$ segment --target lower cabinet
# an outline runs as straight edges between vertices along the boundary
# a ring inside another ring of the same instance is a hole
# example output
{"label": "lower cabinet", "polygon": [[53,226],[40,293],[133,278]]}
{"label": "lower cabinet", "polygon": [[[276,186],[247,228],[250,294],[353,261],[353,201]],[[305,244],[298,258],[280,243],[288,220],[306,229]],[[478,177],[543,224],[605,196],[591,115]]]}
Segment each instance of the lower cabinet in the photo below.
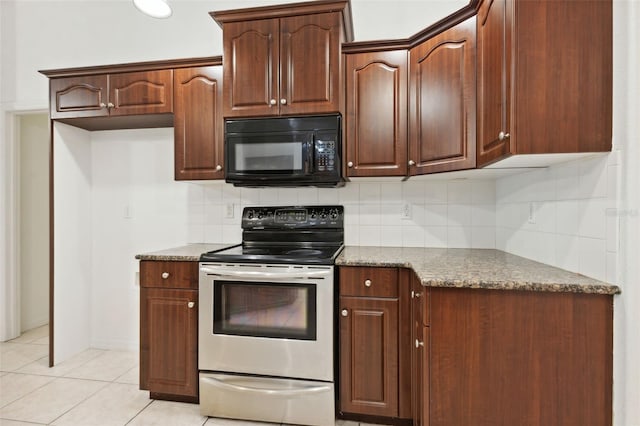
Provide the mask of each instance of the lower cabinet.
{"label": "lower cabinet", "polygon": [[403,275],[398,268],[340,267],[339,323],[339,411],[341,415],[359,415],[392,418],[410,418],[410,352],[403,349],[408,346],[410,335],[409,327],[402,327],[402,324],[408,324],[408,297],[404,297],[400,288]]}
{"label": "lower cabinet", "polygon": [[140,388],[149,390],[151,398],[191,402],[198,402],[198,375],[197,352],[198,318],[198,262],[166,262],[142,261],[140,267],[141,286],[140,303]]}
{"label": "lower cabinet", "polygon": [[430,365],[429,360],[430,343],[429,324],[429,303],[430,289],[423,286],[418,278],[414,275],[412,276],[411,291],[412,355],[411,373],[412,417],[414,426],[429,426],[429,369]]}

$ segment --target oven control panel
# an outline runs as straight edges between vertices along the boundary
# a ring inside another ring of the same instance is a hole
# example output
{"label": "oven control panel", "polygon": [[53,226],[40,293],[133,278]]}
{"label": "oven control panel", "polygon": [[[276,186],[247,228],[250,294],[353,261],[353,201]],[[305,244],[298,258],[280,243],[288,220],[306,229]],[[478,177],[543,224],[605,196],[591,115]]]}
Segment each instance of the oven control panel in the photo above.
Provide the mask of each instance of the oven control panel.
{"label": "oven control panel", "polygon": [[243,208],[242,225],[242,229],[266,229],[317,228],[343,228],[344,220],[344,206],[332,205],[330,206],[301,206],[279,207],[247,207]]}

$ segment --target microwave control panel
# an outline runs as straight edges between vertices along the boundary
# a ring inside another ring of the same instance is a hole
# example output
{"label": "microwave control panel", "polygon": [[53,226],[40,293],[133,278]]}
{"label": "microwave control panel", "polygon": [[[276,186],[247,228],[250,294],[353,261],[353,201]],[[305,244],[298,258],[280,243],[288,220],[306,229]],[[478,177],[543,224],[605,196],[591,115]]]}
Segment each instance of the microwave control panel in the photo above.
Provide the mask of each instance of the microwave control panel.
{"label": "microwave control panel", "polygon": [[315,170],[319,172],[331,172],[335,170],[337,156],[336,149],[336,144],[335,140],[317,139],[315,142],[315,157],[314,161],[315,165]]}

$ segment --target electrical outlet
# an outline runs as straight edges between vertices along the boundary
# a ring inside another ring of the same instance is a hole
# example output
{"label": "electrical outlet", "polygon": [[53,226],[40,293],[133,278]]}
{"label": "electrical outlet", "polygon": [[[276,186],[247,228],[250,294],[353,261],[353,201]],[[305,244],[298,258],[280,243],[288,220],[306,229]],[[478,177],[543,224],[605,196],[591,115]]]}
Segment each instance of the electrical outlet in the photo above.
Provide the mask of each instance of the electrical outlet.
{"label": "electrical outlet", "polygon": [[534,202],[530,202],[529,205],[528,223],[531,224],[535,224],[536,222],[536,207]]}
{"label": "electrical outlet", "polygon": [[412,205],[409,203],[404,203],[401,208],[401,219],[408,220],[412,218]]}
{"label": "electrical outlet", "polygon": [[230,203],[231,204],[226,204],[225,209],[225,218],[230,219],[234,218],[234,204]]}

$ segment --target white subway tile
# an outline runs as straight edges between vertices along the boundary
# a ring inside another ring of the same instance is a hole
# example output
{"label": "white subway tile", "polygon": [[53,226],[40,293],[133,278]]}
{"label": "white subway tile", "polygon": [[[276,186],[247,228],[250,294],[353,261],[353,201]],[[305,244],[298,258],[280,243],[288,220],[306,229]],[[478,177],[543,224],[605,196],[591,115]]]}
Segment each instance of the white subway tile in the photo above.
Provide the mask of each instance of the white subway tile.
{"label": "white subway tile", "polygon": [[424,228],[414,225],[402,226],[402,245],[408,247],[424,247],[425,241],[425,232]]}
{"label": "white subway tile", "polygon": [[583,237],[606,239],[606,200],[602,199],[593,199],[591,200],[583,200],[579,202],[580,216],[579,235]]}
{"label": "white subway tile", "polygon": [[462,226],[467,227],[471,225],[471,206],[467,204],[448,204],[448,217],[447,226]]}
{"label": "white subway tile", "polygon": [[545,202],[535,204],[535,219],[536,223],[535,229],[541,232],[550,233],[556,233],[556,220],[557,216],[556,207],[556,201],[547,201]]}
{"label": "white subway tile", "polygon": [[552,168],[554,172],[556,181],[556,200],[571,200],[580,198],[580,170],[578,161],[573,161],[571,162],[562,164],[555,166]]}
{"label": "white subway tile", "polygon": [[579,273],[599,280],[606,281],[606,242],[601,239],[579,237]]}
{"label": "white subway tile", "polygon": [[580,206],[578,201],[559,201],[556,203],[557,225],[557,234],[577,236],[579,232],[579,228],[582,214],[579,208]]}
{"label": "white subway tile", "polygon": [[615,253],[618,252],[619,242],[619,218],[617,213],[617,209],[607,209],[605,213],[606,219],[606,246],[607,252]]}
{"label": "white subway tile", "polygon": [[263,206],[270,206],[279,205],[278,188],[260,188],[260,204]]}
{"label": "white subway tile", "polygon": [[196,206],[204,204],[204,193],[205,193],[203,185],[191,184],[187,184],[187,197],[189,206]]}
{"label": "white subway tile", "polygon": [[318,188],[318,205],[336,205],[340,204],[339,192],[337,188]]}
{"label": "white subway tile", "polygon": [[572,272],[578,272],[580,264],[579,245],[579,241],[577,237],[573,236],[555,234],[555,262],[553,265]]}
{"label": "white subway tile", "polygon": [[471,248],[472,236],[471,227],[467,226],[448,226],[447,229],[447,247],[452,248]]}
{"label": "white subway tile", "polygon": [[344,239],[345,245],[349,245],[358,246],[360,245],[359,238],[359,230],[358,226],[346,226],[346,223],[345,225],[345,232]]}
{"label": "white subway tile", "polygon": [[230,226],[226,225],[222,227],[222,243],[236,244],[242,242],[242,231],[240,226]]}
{"label": "white subway tile", "polygon": [[318,205],[318,188],[298,188],[298,205]]}
{"label": "white subway tile", "polygon": [[425,204],[447,204],[447,181],[439,181],[437,182],[428,182],[424,183],[424,200]]}
{"label": "white subway tile", "polygon": [[392,183],[380,183],[380,201],[387,203],[393,203],[395,202],[400,203],[402,200],[402,182],[394,182]]}
{"label": "white subway tile", "polygon": [[425,203],[425,183],[420,181],[413,181],[409,180],[403,184],[402,189],[403,193],[402,194],[403,200],[406,202],[410,202],[416,204]]}
{"label": "white subway tile", "polygon": [[337,189],[339,199],[339,203],[344,205],[351,204],[359,204],[359,189],[360,185],[356,183],[347,183],[345,186]]}
{"label": "white subway tile", "polygon": [[381,199],[381,191],[379,183],[360,183],[359,200],[365,203],[377,202],[379,203]]}
{"label": "white subway tile", "polygon": [[492,180],[478,180],[476,181],[471,181],[472,187],[472,205],[487,204],[496,204],[496,182]]}
{"label": "white subway tile", "polygon": [[363,246],[379,246],[381,242],[381,235],[380,226],[361,225],[359,228],[359,244]]}
{"label": "white subway tile", "polygon": [[355,226],[359,225],[359,218],[360,206],[357,204],[344,204],[344,224],[345,228],[355,225]]}
{"label": "white subway tile", "polygon": [[222,193],[223,187],[229,186],[231,185],[208,185],[204,187],[203,192],[204,200],[204,204],[218,204],[222,202]]}
{"label": "white subway tile", "polygon": [[496,231],[495,227],[472,227],[471,232],[471,248],[496,248]]}
{"label": "white subway tile", "polygon": [[203,224],[189,223],[187,230],[187,244],[197,243],[201,243],[205,241],[205,236],[204,238],[205,233],[204,231],[205,225]]}
{"label": "white subway tile", "polygon": [[495,227],[496,223],[496,217],[495,204],[480,204],[476,205],[473,205],[471,209],[471,224],[475,227],[482,226]]}
{"label": "white subway tile", "polygon": [[381,225],[381,215],[380,204],[361,203],[359,207],[359,226],[376,225]]}
{"label": "white subway tile", "polygon": [[380,239],[381,245],[386,246],[402,246],[402,226],[386,226],[384,225],[380,227]]}
{"label": "white subway tile", "polygon": [[256,206],[260,205],[261,201],[261,189],[257,188],[240,188],[241,203],[244,205],[251,206]]}
{"label": "white subway tile", "polygon": [[472,193],[473,189],[471,181],[467,180],[460,180],[458,181],[449,181],[447,184],[447,189],[448,193],[447,198],[447,204],[472,204]]}
{"label": "white subway tile", "polygon": [[598,156],[585,159],[580,162],[580,198],[590,198],[607,197],[607,164],[608,160],[606,156]]}
{"label": "white subway tile", "polygon": [[446,226],[426,226],[424,230],[424,247],[441,248],[446,248],[447,246],[448,230]]}
{"label": "white subway tile", "polygon": [[551,201],[555,200],[556,194],[556,185],[554,173],[551,168],[542,168],[527,174],[528,180],[526,190],[523,190],[524,199],[521,201]]}
{"label": "white subway tile", "polygon": [[[205,224],[204,227],[204,242],[209,243],[223,243],[223,227],[220,225],[213,225]],[[236,241],[239,242],[241,241]]]}
{"label": "white subway tile", "polygon": [[618,199],[618,185],[619,175],[621,168],[617,165],[609,165],[607,172],[607,192],[606,196],[608,201],[608,206],[613,208],[617,207]]}
{"label": "white subway tile", "polygon": [[204,218],[203,223],[209,225],[221,225],[223,217],[223,209],[225,209],[225,206],[220,204],[216,204],[212,205],[206,205],[204,208]]}
{"label": "white subway tile", "polygon": [[278,188],[278,203],[283,206],[287,205],[291,205],[291,206],[299,204],[298,195],[298,188]]}
{"label": "white subway tile", "polygon": [[440,205],[426,205],[425,209],[425,213],[424,224],[427,226],[446,226],[448,222],[447,215],[448,207],[445,203]]}
{"label": "white subway tile", "polygon": [[222,185],[222,203],[241,203],[241,188],[235,187],[229,184]]}
{"label": "white subway tile", "polygon": [[618,284],[618,276],[617,272],[618,268],[617,264],[618,260],[618,254],[616,253],[608,252],[606,255],[606,279],[605,281],[611,284]]}

